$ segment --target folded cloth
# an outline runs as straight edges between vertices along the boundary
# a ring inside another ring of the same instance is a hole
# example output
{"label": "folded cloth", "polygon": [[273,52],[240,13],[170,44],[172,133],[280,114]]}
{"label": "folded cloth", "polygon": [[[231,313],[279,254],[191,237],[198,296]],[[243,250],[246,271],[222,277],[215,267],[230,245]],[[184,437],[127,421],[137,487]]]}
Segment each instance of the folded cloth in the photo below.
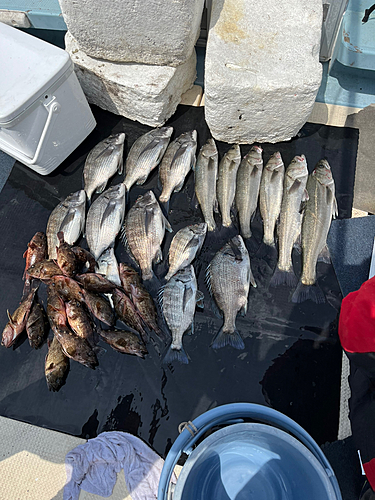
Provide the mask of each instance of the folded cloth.
{"label": "folded cloth", "polygon": [[[67,479],[63,496],[63,500],[78,500],[81,488],[87,492],[106,497],[111,495],[117,479],[117,473],[124,469],[125,481],[132,500],[152,500],[157,499],[158,485],[164,462],[151,448],[140,439],[128,433],[114,431],[101,433],[98,437],[89,440],[84,444],[80,445],[67,454],[65,460]],[[175,475],[171,481],[176,482]]]}

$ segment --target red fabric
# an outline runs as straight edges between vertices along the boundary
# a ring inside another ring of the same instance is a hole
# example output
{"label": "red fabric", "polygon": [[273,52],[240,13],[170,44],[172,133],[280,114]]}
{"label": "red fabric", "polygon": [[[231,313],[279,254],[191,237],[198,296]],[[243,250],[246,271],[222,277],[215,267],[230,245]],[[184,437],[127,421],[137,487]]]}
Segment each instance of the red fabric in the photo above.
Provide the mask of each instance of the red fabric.
{"label": "red fabric", "polygon": [[375,458],[366,463],[363,463],[363,467],[364,471],[372,489],[375,490]]}
{"label": "red fabric", "polygon": [[339,324],[339,335],[342,347],[348,352],[355,353],[375,352],[375,277],[365,281],[359,290],[349,294],[343,299],[340,313]]}

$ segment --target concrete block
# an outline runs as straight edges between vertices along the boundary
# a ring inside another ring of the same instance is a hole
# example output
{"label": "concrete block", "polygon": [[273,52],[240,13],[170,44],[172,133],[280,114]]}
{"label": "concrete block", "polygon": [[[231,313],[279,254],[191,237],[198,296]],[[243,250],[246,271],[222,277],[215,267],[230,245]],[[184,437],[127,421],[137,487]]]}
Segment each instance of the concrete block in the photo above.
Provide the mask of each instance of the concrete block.
{"label": "concrete block", "polygon": [[207,123],[215,139],[231,143],[277,142],[287,140],[296,134],[310,115],[321,80],[322,69],[319,59],[322,17],[322,0],[282,0],[278,2],[271,0],[213,0],[205,63],[205,114]]}
{"label": "concrete block", "polygon": [[82,0],[74,2],[70,0],[59,0],[64,19],[72,35],[77,41],[82,50],[89,56],[117,62],[134,62],[147,64],[177,66],[187,61],[191,55],[200,32],[200,26],[204,0],[175,0],[171,1],[151,0],[144,1],[130,0]]}
{"label": "concrete block", "polygon": [[180,102],[182,94],[192,87],[196,77],[196,56],[194,50],[187,62],[177,67],[157,66],[129,63],[115,63],[89,57],[80,48],[75,40],[68,31],[65,38],[66,49],[69,53],[75,65],[75,71],[88,101],[108,111],[154,127],[162,125],[175,111],[177,106]]}

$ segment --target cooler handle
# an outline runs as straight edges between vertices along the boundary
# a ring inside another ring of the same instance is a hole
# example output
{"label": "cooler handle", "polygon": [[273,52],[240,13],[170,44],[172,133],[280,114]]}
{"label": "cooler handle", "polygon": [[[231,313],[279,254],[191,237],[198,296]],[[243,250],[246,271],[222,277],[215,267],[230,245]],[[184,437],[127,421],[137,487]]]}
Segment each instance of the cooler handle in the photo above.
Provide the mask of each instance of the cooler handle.
{"label": "cooler handle", "polygon": [[61,110],[61,106],[56,100],[55,95],[48,104],[44,104],[44,106],[48,111],[48,115],[35,152],[34,156],[31,160],[30,157],[19,151],[17,151],[17,158],[24,162],[28,165],[33,165],[37,163],[42,148],[48,131],[50,127],[52,127],[54,121],[57,115]]}

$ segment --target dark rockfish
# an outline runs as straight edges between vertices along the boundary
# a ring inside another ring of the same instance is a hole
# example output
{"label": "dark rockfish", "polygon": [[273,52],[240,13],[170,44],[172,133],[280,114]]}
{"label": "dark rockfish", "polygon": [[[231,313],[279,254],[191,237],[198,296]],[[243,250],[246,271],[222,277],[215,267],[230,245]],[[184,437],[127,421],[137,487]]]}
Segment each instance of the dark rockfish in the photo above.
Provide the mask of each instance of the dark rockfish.
{"label": "dark rockfish", "polygon": [[69,359],[64,353],[61,346],[55,336],[52,341],[53,342],[48,341],[49,347],[45,362],[45,375],[47,383],[48,389],[51,391],[57,392],[65,383],[66,379],[69,369]]}
{"label": "dark rockfish", "polygon": [[28,273],[30,277],[39,279],[43,281],[47,281],[51,279],[54,275],[60,275],[62,271],[61,270],[54,260],[44,260],[39,262],[38,262],[27,269],[27,273]]}
{"label": "dark rockfish", "polygon": [[148,352],[146,347],[144,343],[133,332],[122,330],[100,330],[99,333],[103,340],[111,346],[112,348],[121,353],[135,355],[143,359]]}
{"label": "dark rockfish", "polygon": [[2,345],[8,348],[12,346],[16,340],[19,335],[25,330],[26,324],[34,299],[36,288],[28,293],[22,300],[16,311],[11,315],[8,310],[7,312],[9,320],[4,329],[2,335]]}
{"label": "dark rockfish", "polygon": [[[306,187],[309,198],[306,204],[302,222],[302,273],[297,287],[292,296],[292,302],[298,303],[310,299],[317,303],[321,303],[325,302],[325,295],[316,282],[316,266],[318,257],[328,253],[326,242],[328,233],[332,219],[338,215],[338,209],[335,194],[335,186],[330,166],[327,160],[323,159],[318,162],[313,172],[308,178]],[[329,262],[328,255],[325,255],[325,260]]]}
{"label": "dark rockfish", "polygon": [[247,311],[250,284],[256,287],[256,284],[250,268],[250,260],[248,252],[241,236],[236,236],[220,249],[216,254],[209,265],[207,269],[206,277],[209,290],[220,310],[224,316],[224,324],[215,337],[211,345],[215,349],[230,345],[238,349],[244,349],[244,343],[235,325],[237,313],[240,311],[244,316]]}
{"label": "dark rockfish", "polygon": [[58,232],[57,236],[59,240],[59,245],[56,249],[57,257],[57,263],[61,270],[63,274],[71,277],[77,272],[78,268],[78,264],[76,256],[72,249],[70,245],[64,241],[64,236],[63,232]]}
{"label": "dark rockfish", "polygon": [[137,311],[146,325],[148,329],[155,331],[159,336],[164,337],[163,333],[159,327],[157,321],[157,313],[153,299],[141,282],[141,280],[137,272],[129,266],[122,263],[119,266],[120,277],[124,290],[131,299]]}
{"label": "dark rockfish", "polygon": [[110,281],[100,274],[96,273],[83,273],[85,274],[76,275],[75,278],[86,290],[96,293],[109,293],[113,291],[116,287],[114,283]]}
{"label": "dark rockfish", "polygon": [[78,246],[72,246],[72,251],[73,251],[75,255],[80,268],[86,268],[89,272],[93,272],[95,271],[96,263],[95,259],[91,253],[89,251]]}
{"label": "dark rockfish", "polygon": [[84,301],[87,307],[95,317],[101,321],[109,326],[113,326],[115,323],[115,316],[111,306],[107,300],[103,297],[83,289]]}
{"label": "dark rockfish", "polygon": [[147,334],[143,328],[141,318],[136,309],[135,306],[131,300],[126,294],[116,288],[112,293],[112,297],[115,310],[120,320],[132,328],[139,333],[144,341],[148,340]]}
{"label": "dark rockfish", "polygon": [[79,284],[73,279],[66,276],[59,275],[51,278],[50,284],[62,298],[66,301],[75,299],[81,302],[84,301],[83,291]]}
{"label": "dark rockfish", "polygon": [[235,198],[238,211],[241,233],[244,238],[250,238],[251,234],[250,223],[256,211],[258,203],[260,184],[263,168],[262,149],[258,146],[254,145],[246,156],[242,160],[237,173],[236,196]]}
{"label": "dark rockfish", "polygon": [[48,325],[46,314],[42,305],[38,302],[34,301],[29,315],[26,324],[26,331],[29,341],[31,347],[35,349],[40,348],[44,341],[48,332],[47,324]]}
{"label": "dark rockfish", "polygon": [[46,235],[42,232],[37,232],[28,244],[28,247],[23,256],[26,260],[24,273],[23,278],[25,282],[24,286],[23,295],[27,295],[30,291],[31,285],[31,278],[27,271],[33,265],[48,258],[47,246],[47,242]]}
{"label": "dark rockfish", "polygon": [[84,338],[79,337],[68,328],[65,305],[62,299],[56,291],[53,286],[49,285],[47,291],[47,314],[52,331],[59,342],[65,355],[74,360],[94,370],[98,363],[95,352],[92,349],[88,341]]}
{"label": "dark rockfish", "polygon": [[89,317],[83,308],[82,304],[76,300],[70,300],[65,304],[67,320],[70,327],[75,334],[80,337],[87,339],[90,345],[93,345],[93,338],[94,334],[92,324]]}

